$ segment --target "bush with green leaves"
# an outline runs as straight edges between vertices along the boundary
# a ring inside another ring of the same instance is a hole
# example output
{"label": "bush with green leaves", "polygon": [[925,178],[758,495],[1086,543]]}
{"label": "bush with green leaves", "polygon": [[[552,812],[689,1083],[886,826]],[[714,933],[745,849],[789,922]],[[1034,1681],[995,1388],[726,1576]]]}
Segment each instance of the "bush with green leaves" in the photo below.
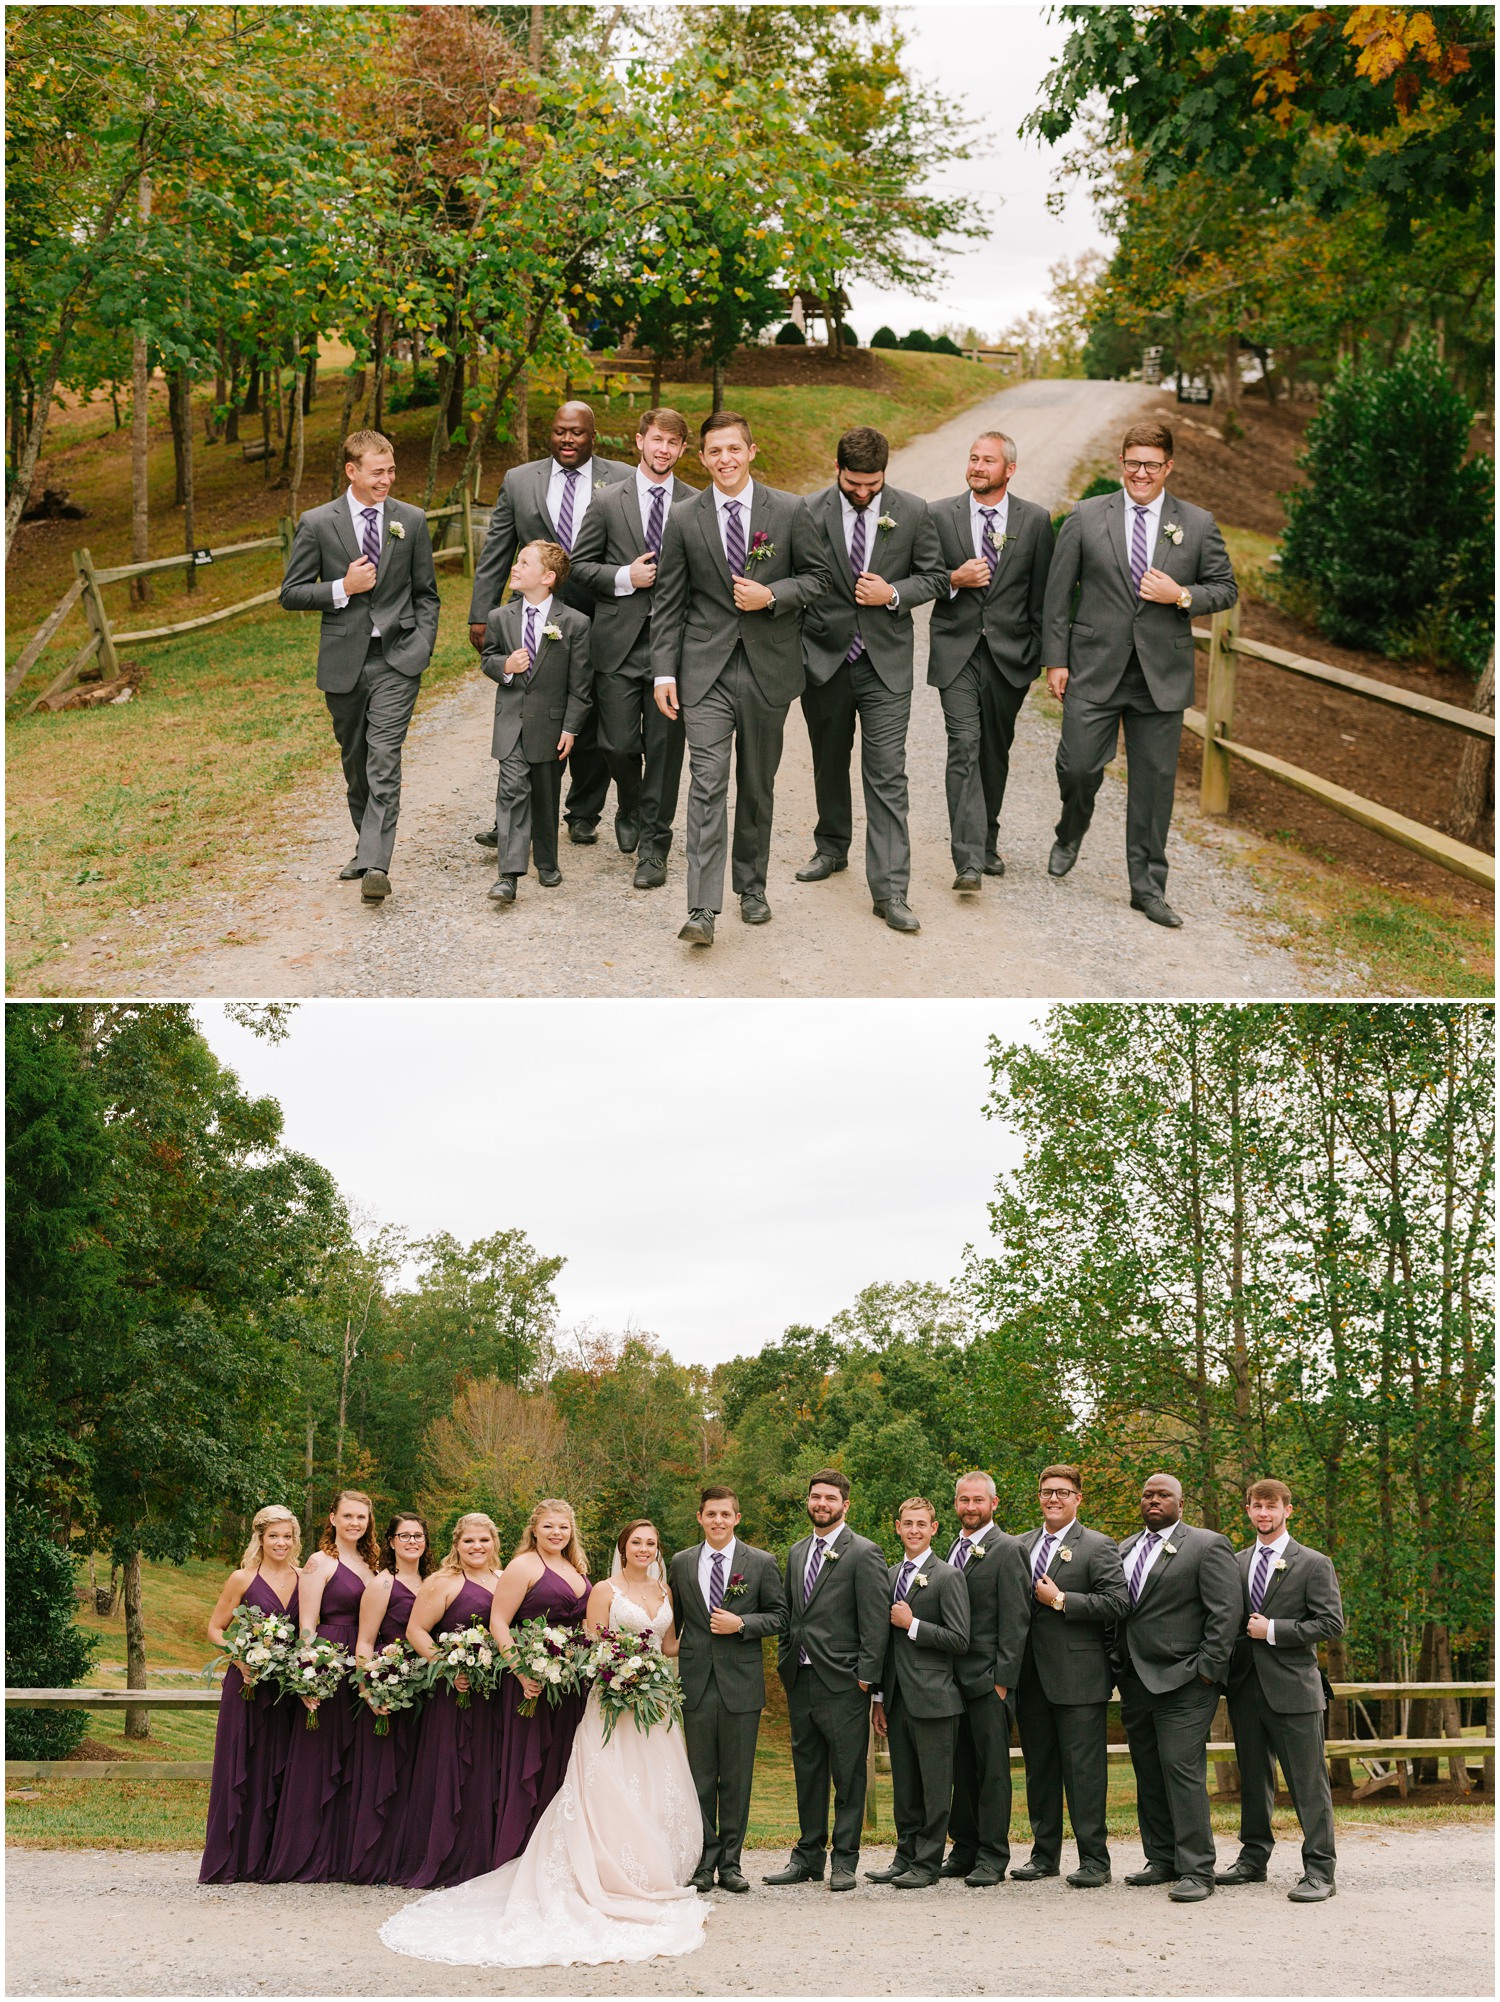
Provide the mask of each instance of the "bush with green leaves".
{"label": "bush with green leaves", "polygon": [[1082,500],[1108,495],[1120,491],[1121,483],[1118,477],[1107,473],[1101,473],[1094,476],[1072,503],[1066,505],[1052,516],[1052,526],[1055,534],[1072,509]]}
{"label": "bush with green leaves", "polygon": [[932,352],[955,356],[962,356],[963,350],[946,334],[940,334],[932,340],[931,347]]}
{"label": "bush with green leaves", "polygon": [[1398,656],[1420,654],[1479,676],[1493,642],[1493,463],[1486,457],[1467,458],[1473,411],[1440,362],[1433,342],[1423,336],[1389,363],[1369,356],[1342,363],[1308,428],[1300,463],[1308,484],[1289,495],[1280,570],[1290,588],[1314,595],[1320,628],[1336,642],[1379,649]]}
{"label": "bush with green leaves", "polygon": [[[5,1554],[5,1675],[8,1688],[57,1688],[74,1686],[90,1668],[101,1637],[85,1632],[74,1623],[75,1584],[72,1558],[56,1540],[45,1517],[33,1507],[15,1506],[8,1512]],[[5,1747],[7,1759],[62,1759],[85,1737],[88,1720],[85,1710],[6,1710]]]}
{"label": "bush with green leaves", "polygon": [[887,325],[881,325],[870,338],[869,346],[873,349],[898,349],[901,344],[893,329]]}
{"label": "bush with green leaves", "polygon": [[900,347],[909,351],[932,352],[934,345],[932,337],[922,328],[917,328],[910,331],[899,343]]}
{"label": "bush with green leaves", "polygon": [[806,345],[806,337],[803,329],[793,322],[788,322],[783,324],[774,337],[776,345]]}
{"label": "bush with green leaves", "polygon": [[847,325],[842,325],[840,329],[840,336],[843,345],[850,347],[858,347],[859,342],[857,334],[853,328]]}

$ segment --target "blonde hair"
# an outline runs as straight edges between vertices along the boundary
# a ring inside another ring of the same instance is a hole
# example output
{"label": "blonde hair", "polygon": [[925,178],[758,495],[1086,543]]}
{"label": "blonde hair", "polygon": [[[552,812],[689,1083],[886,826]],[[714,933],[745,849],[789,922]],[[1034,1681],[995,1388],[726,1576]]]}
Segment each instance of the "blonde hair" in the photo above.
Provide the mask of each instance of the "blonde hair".
{"label": "blonde hair", "polygon": [[538,1548],[536,1532],[539,1523],[544,1516],[551,1514],[566,1515],[571,1528],[571,1538],[563,1553],[564,1560],[584,1577],[589,1575],[587,1556],[579,1535],[575,1513],[570,1503],[560,1498],[548,1498],[540,1501],[534,1507],[514,1553],[515,1557]]}
{"label": "blonde hair", "polygon": [[263,1557],[263,1529],[273,1522],[284,1521],[291,1523],[296,1541],[290,1560],[295,1566],[300,1557],[302,1533],[298,1519],[285,1505],[273,1504],[260,1508],[252,1519],[250,1540],[241,1561],[243,1568],[259,1570]]}
{"label": "blonde hair", "polygon": [[343,447],[343,461],[345,465],[351,463],[360,464],[365,454],[371,452],[390,452],[394,457],[395,449],[391,440],[383,434],[372,429],[362,429],[347,435]]}
{"label": "blonde hair", "polygon": [[450,1549],[438,1567],[440,1574],[463,1575],[463,1566],[459,1551],[459,1542],[468,1527],[477,1524],[482,1525],[489,1531],[495,1547],[495,1568],[499,1569],[499,1528],[487,1514],[480,1512],[471,1512],[460,1517],[454,1527]]}
{"label": "blonde hair", "polygon": [[[335,1498],[330,1515],[336,1514],[341,1504],[347,1500],[362,1504],[367,1512],[367,1522],[365,1531],[356,1542],[356,1551],[373,1572],[380,1565],[380,1545],[374,1522],[374,1508],[372,1498],[363,1491],[342,1488]],[[337,1556],[338,1550],[337,1533],[331,1520],[325,1523],[319,1539],[318,1550]]]}

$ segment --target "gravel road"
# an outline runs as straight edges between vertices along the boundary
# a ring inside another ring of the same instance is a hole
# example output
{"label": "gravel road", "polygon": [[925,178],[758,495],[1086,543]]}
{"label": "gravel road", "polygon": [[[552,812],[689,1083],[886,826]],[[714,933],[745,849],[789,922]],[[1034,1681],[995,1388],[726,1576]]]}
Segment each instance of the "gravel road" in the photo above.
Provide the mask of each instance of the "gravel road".
{"label": "gravel road", "polygon": [[[327,770],[275,808],[282,852],[234,890],[143,912],[117,930],[111,992],[205,996],[1005,996],[1009,997],[1300,996],[1309,980],[1281,945],[1237,859],[1240,837],[1180,809],[1170,842],[1171,896],[1187,924],[1166,933],[1129,909],[1123,850],[1124,782],[1107,782],[1078,866],[1062,883],[1044,870],[1058,804],[1053,769],[1057,725],[1035,693],[1021,716],[1000,840],[1008,872],[971,901],[953,895],[943,782],[945,736],[937,692],[925,687],[926,607],[918,620],[918,686],[909,739],[914,908],[924,925],[920,937],[898,936],[873,917],[860,863],[823,885],[797,885],[793,875],[812,852],[813,804],[809,749],[798,704],[792,707],[778,782],[769,889],[775,922],[757,930],[741,926],[732,899],[711,952],[676,942],[685,911],[680,829],[665,890],[634,891],[633,860],[618,853],[606,820],[595,848],[563,847],[564,885],[550,892],[525,878],[518,907],[503,913],[485,901],[495,862],[471,837],[492,819],[491,687],[477,675],[419,708],[407,748],[403,809],[389,903],[365,908],[354,885],[334,881],[351,843],[330,739]],[[1121,425],[1157,393],[1120,382],[1046,381],[1017,385],[894,454],[890,480],[933,499],[960,490],[969,442],[981,427],[1004,427],[1020,445],[1016,491],[1055,508],[1077,463],[1113,446]],[[72,957],[85,986],[92,972],[87,941]],[[862,856],[863,814],[856,806],[855,856]]]}
{"label": "gravel road", "polygon": [[[717,1894],[705,1944],[692,1956],[638,1965],[508,1971],[429,1965],[383,1948],[377,1928],[405,1899],[398,1890],[336,1886],[199,1887],[196,1854],[9,1850],[6,1869],[8,1993],[34,1995],[983,1995],[1492,1995],[1494,1988],[1494,1830],[1468,1825],[1419,1831],[1341,1830],[1339,1897],[1322,1907],[1293,1907],[1283,1897],[1297,1873],[1291,1846],[1279,1850],[1268,1885],[1220,1893],[1206,1907],[1174,1907],[1161,1892],[1127,1889],[1120,1877],[1143,1860],[1135,1844],[1114,1845],[1115,1883],[1086,1898],[1055,1881],[975,1892],[953,1882],[914,1897],[867,1884],[833,1902],[825,1888],[763,1889],[760,1874],[783,1863],[782,1852],[747,1855],[751,1896]],[[885,1864],[889,1850],[866,1851],[865,1866]]]}

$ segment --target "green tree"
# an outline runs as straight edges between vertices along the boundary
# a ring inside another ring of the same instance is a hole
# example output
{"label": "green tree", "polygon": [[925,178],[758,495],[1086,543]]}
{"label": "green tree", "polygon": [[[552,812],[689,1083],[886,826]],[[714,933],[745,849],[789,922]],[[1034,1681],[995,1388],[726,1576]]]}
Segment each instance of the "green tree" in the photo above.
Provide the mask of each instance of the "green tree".
{"label": "green tree", "polygon": [[[5,1630],[5,1673],[8,1688],[62,1688],[75,1686],[92,1664],[101,1636],[86,1633],[75,1624],[74,1562],[38,1508],[12,1506],[7,1513],[5,1556],[6,1615]],[[81,1741],[87,1731],[88,1713],[82,1709],[7,1710],[5,1724],[6,1757],[44,1760],[65,1758]]]}

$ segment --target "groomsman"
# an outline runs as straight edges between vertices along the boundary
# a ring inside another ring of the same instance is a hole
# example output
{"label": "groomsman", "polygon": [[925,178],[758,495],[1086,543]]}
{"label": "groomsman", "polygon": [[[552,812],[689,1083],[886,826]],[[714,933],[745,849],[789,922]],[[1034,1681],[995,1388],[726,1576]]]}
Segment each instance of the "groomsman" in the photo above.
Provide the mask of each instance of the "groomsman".
{"label": "groomsman", "polygon": [[812,750],[817,819],[814,855],[796,880],[815,883],[845,869],[852,835],[850,768],[856,720],[860,727],[862,781],[866,815],[866,872],[875,914],[900,933],[921,929],[906,900],[911,869],[905,751],[913,685],[913,608],[947,591],[947,572],[925,500],[885,485],[889,443],[878,430],[861,425],[844,433],[837,445],[837,482],[808,500],[832,584],[827,594],[809,607],[803,621],[802,646],[807,682],[801,700]]}
{"label": "groomsman", "polygon": [[1219,1886],[1264,1881],[1274,1839],[1272,1828],[1276,1760],[1280,1761],[1303,1834],[1303,1877],[1288,1894],[1292,1902],[1319,1902],[1335,1896],[1335,1841],[1330,1782],[1324,1747],[1325,1697],[1316,1649],[1319,1642],[1340,1637],[1344,1628],[1339,1582],[1330,1558],[1294,1540],[1287,1526],[1293,1507],[1291,1489],[1276,1479],[1253,1482],[1247,1492],[1247,1514],[1258,1535],[1254,1546],[1237,1554],[1242,1594],[1241,1631],[1234,1644],[1229,1673],[1229,1708],[1241,1778],[1240,1854],[1232,1868],[1215,1875]]}
{"label": "groomsman", "polygon": [[346,494],[301,514],[279,592],[283,609],[322,613],[317,673],[341,754],[348,802],[357,837],[357,851],[340,872],[340,880],[361,880],[362,899],[378,903],[390,893],[389,873],[399,812],[402,750],[424,670],[432,656],[441,604],[424,510],[389,498],[395,477],[394,449],[389,439],[374,430],[351,433],[344,443]]}
{"label": "groomsman", "polygon": [[1208,1796],[1206,1746],[1240,1620],[1241,1588],[1231,1546],[1220,1533],[1182,1523],[1182,1484],[1172,1475],[1157,1473],[1144,1483],[1140,1507],[1144,1527],[1120,1545],[1130,1607],[1115,1640],[1115,1657],[1122,1712],[1137,1788],[1137,1815],[1146,1858],[1145,1869],[1126,1877],[1130,1885],[1170,1884],[1172,1901],[1199,1902],[1213,1894],[1215,1855]]}
{"label": "groomsman", "polygon": [[1107,1762],[1107,1707],[1114,1679],[1108,1656],[1108,1636],[1129,1605],[1117,1546],[1111,1538],[1082,1525],[1077,1518],[1082,1495],[1080,1470],[1072,1464],[1044,1467],[1038,1484],[1043,1526],[1023,1535],[1036,1606],[1028,1631],[1017,1696],[1017,1716],[1025,1763],[1028,1810],[1034,1841],[1028,1862],[1011,1872],[1012,1882],[1059,1875],[1064,1795],[1078,1849],[1079,1867],[1065,1879],[1073,1888],[1098,1888],[1109,1883],[1111,1874],[1106,1832]]}
{"label": "groomsman", "polygon": [[847,1477],[835,1468],[811,1475],[806,1506],[814,1533],[791,1546],[786,1565],[787,1623],[780,1640],[778,1671],[787,1693],[800,1834],[787,1868],[763,1879],[774,1886],[821,1880],[829,1836],[828,1816],[830,1781],[834,1799],[830,1888],[835,1892],[855,1889],[866,1790],[870,1721],[870,1691],[882,1675],[890,1626],[888,1568],[879,1546],[849,1529],[846,1520],[850,1489]]}
{"label": "groomsman", "polygon": [[[475,569],[469,615],[471,644],[483,651],[487,614],[501,601],[518,549],[531,541],[557,542],[571,558],[574,541],[595,496],[612,483],[629,481],[629,467],[595,456],[596,419],[588,404],[574,401],[558,408],[551,425],[549,457],[511,469],[504,477]],[[603,812],[610,778],[609,765],[597,745],[596,720],[591,714],[569,758],[570,787],[564,809],[572,842],[588,846],[597,840],[596,825]],[[594,613],[595,595],[572,579],[561,590],[563,602],[586,617]],[[474,837],[482,846],[494,843],[494,829]]]}
{"label": "groomsman", "polygon": [[765,1692],[761,1639],[781,1634],[787,1605],[776,1559],[735,1537],[741,1513],[733,1489],[711,1485],[702,1490],[697,1517],[704,1541],[678,1553],[671,1561],[669,1579],[680,1650],[679,1666],[684,1699],[684,1736],[704,1823],[703,1851],[692,1881],[699,1891],[709,1892],[717,1875],[721,1887],[734,1893],[750,1890],[740,1862],[748,1818],[756,1741]]}
{"label": "groomsman", "polygon": [[1009,1866],[1012,1793],[1010,1741],[1016,1691],[1031,1620],[1032,1594],[1026,1553],[1018,1539],[1002,1532],[995,1523],[996,1489],[991,1475],[977,1470],[962,1476],[956,1484],[954,1506],[962,1530],[946,1557],[965,1582],[970,1608],[970,1647],[954,1666],[964,1709],[958,1724],[952,1805],[948,1828],[952,1846],[940,1875],[961,1878],[975,1888],[1001,1883]]}
{"label": "groomsman", "polygon": [[638,460],[634,478],[607,485],[597,495],[576,537],[573,574],[595,597],[591,653],[600,745],[616,785],[619,808],[615,833],[622,853],[639,852],[633,886],[644,889],[664,885],[685,744],[681,720],[669,721],[653,700],[651,637],[655,582],[668,510],[696,492],[672,472],[687,443],[687,420],[672,408],[645,411],[636,436]]}
{"label": "groomsman", "polygon": [[772,916],[766,893],[775,782],[788,706],[804,685],[800,633],[802,611],[828,589],[827,565],[804,500],[751,480],[756,450],[746,418],[720,409],[701,425],[700,456],[713,484],[668,514],[658,574],[652,643],[656,701],[668,720],[683,715],[690,765],[686,838],[689,918],[678,937],[694,946],[710,947],[722,898],[727,845],[727,801],[731,762],[737,779],[732,878],[744,922],[763,925]]}
{"label": "groomsman", "polygon": [[954,1674],[954,1659],[968,1650],[969,1596],[958,1574],[931,1551],[937,1528],[936,1509],[923,1497],[902,1502],[896,1525],[906,1558],[889,1568],[890,1629],[881,1687],[873,1702],[874,1729],[889,1741],[897,1844],[892,1866],[865,1874],[872,1880],[899,1888],[926,1888],[938,1881],[952,1796],[954,1744],[963,1703]]}
{"label": "groomsman", "polygon": [[1211,514],[1165,491],[1173,462],[1171,429],[1150,421],[1127,429],[1121,448],[1122,491],[1081,501],[1062,523],[1046,591],[1044,649],[1049,690],[1064,706],[1056,764],[1062,809],[1047,869],[1059,878],[1073,867],[1123,721],[1128,769],[1126,845],[1132,907],[1159,925],[1176,928],[1182,921],[1166,900],[1166,841],[1173,805],[1183,711],[1194,701],[1193,619],[1234,605],[1238,591],[1225,545]]}
{"label": "groomsman", "polygon": [[1017,719],[1029,687],[1041,672],[1043,608],[1054,541],[1047,511],[1008,490],[1017,465],[1017,444],[1004,433],[986,432],[974,441],[967,464],[966,493],[934,504],[933,513],[948,574],[947,587],[935,600],[929,639],[928,683],[939,690],[947,734],[946,788],[956,892],[978,894],[984,875],[1003,876],[998,831]]}

